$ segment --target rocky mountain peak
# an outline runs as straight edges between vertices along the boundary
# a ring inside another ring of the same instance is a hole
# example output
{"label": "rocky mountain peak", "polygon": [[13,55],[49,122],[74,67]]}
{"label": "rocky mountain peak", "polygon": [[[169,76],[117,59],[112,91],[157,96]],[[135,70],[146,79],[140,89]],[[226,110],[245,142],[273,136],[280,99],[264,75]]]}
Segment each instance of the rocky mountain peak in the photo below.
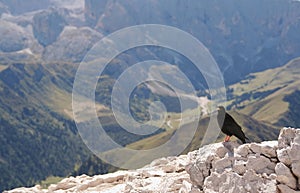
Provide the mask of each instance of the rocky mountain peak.
{"label": "rocky mountain peak", "polygon": [[286,193],[295,193],[300,191],[300,157],[298,152],[300,151],[300,129],[287,128],[283,128],[280,133],[278,141],[267,141],[260,143],[251,143],[240,145],[236,142],[217,143],[208,145],[187,154],[174,157],[161,158],[154,161],[148,165],[136,170],[123,171],[102,175],[89,176],[85,175],[74,177],[65,178],[57,184],[52,184],[47,189],[43,189],[38,185],[31,188],[19,188],[9,191],[5,191],[5,193],[22,193],[20,192],[32,193],[93,192],[159,192],[204,193],[227,192],[256,192],[275,193],[279,192]]}
{"label": "rocky mountain peak", "polygon": [[49,10],[46,10],[36,14],[33,18],[33,32],[35,37],[41,45],[46,46],[54,42],[58,37],[64,28],[66,24],[65,20],[60,14],[57,10],[53,9]]}

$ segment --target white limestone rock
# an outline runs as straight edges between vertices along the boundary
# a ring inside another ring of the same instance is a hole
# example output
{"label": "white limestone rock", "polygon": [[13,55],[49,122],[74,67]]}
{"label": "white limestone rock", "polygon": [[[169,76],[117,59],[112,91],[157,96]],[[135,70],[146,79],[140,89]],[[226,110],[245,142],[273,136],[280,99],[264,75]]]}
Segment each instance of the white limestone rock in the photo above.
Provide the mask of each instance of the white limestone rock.
{"label": "white limestone rock", "polygon": [[281,193],[300,193],[300,191],[296,191],[292,189],[288,186],[283,184],[280,184],[277,186],[280,192]]}
{"label": "white limestone rock", "polygon": [[248,192],[253,193],[258,191],[264,193],[276,192],[276,181],[271,179],[264,179],[261,175],[257,174],[252,170],[248,170],[245,174],[244,176],[239,175],[233,172],[224,172],[221,174],[214,172],[208,177],[205,180],[204,192],[235,192],[244,193]]}
{"label": "white limestone rock", "polygon": [[[187,165],[186,170],[190,175],[191,179],[191,180],[194,184],[194,185],[202,187],[204,183],[205,178],[210,174],[211,170],[213,171],[216,170],[220,172],[229,167],[231,167],[232,163],[232,161],[227,157],[232,157],[234,152],[233,153],[234,148],[238,147],[238,144],[235,142],[230,142],[228,143],[218,143],[207,145],[199,149],[197,156],[197,158]],[[212,164],[214,168],[215,167],[216,168],[212,169]]]}
{"label": "white limestone rock", "polygon": [[268,142],[257,143],[243,144],[236,148],[235,152],[235,156],[247,157],[248,155],[253,154],[259,155],[263,155],[269,158],[275,158],[276,156],[276,152],[278,144],[278,142],[276,141],[266,141]]}
{"label": "white limestone rock", "polygon": [[292,165],[292,172],[298,179],[298,188],[300,188],[300,159],[299,161],[293,162]]}
{"label": "white limestone rock", "polygon": [[299,179],[300,179],[300,161],[296,161],[298,162],[294,162],[292,165],[292,171],[295,176]]}
{"label": "white limestone rock", "polygon": [[18,188],[4,193],[58,193],[76,192],[87,193],[95,192],[108,193],[136,193],[145,192],[149,193],[166,192],[193,193],[213,193],[226,192],[250,193],[254,192],[267,193],[295,193],[300,192],[300,129],[285,128],[281,131],[278,142],[273,141],[258,143],[252,143],[240,145],[234,142],[218,143],[207,145],[196,151],[191,152],[186,155],[162,158],[155,160],[148,165],[136,170],[123,171],[102,175],[89,176],[85,175],[74,177],[65,178],[61,182],[49,186],[48,189],[43,189],[39,186],[28,188]]}
{"label": "white limestone rock", "polygon": [[[289,166],[293,163],[292,162],[291,158],[293,157],[293,159],[299,159],[296,149],[300,148],[298,147],[300,139],[300,129],[287,128],[283,128],[280,133],[278,140],[278,147],[277,154],[279,161],[283,163],[288,166]],[[294,146],[296,147],[291,147]]]}
{"label": "white limestone rock", "polygon": [[162,159],[157,159],[151,162],[150,165],[152,167],[157,166],[166,165],[168,162],[167,158],[160,158]]}
{"label": "white limestone rock", "polygon": [[[297,180],[294,176],[298,177],[300,171],[299,156],[296,152],[300,152],[298,142],[300,142],[299,129],[284,128],[281,132],[278,141],[270,141],[266,142],[245,144],[238,146],[231,145],[231,143],[222,143],[206,146],[200,149],[194,160],[186,169],[190,175],[193,185],[198,188],[199,191],[203,191],[206,193],[215,192],[237,192],[241,193],[252,192],[264,192],[277,193],[277,185],[281,184],[281,189],[287,189],[286,186],[295,192],[300,186],[299,184],[297,188]],[[216,153],[216,149],[223,150],[223,156],[219,157]],[[225,147],[219,147],[223,145]]]}
{"label": "white limestone rock", "polygon": [[283,128],[280,132],[278,140],[278,147],[279,149],[284,148],[291,145],[291,144],[296,136],[297,131],[295,131],[300,129],[286,128],[287,127]]}
{"label": "white limestone rock", "polygon": [[288,167],[284,164],[282,163],[278,163],[275,168],[275,171],[277,176],[277,180],[278,182],[286,185],[293,189],[296,189],[297,185],[296,179],[294,177],[292,173]]}
{"label": "white limestone rock", "polygon": [[212,162],[212,169],[213,171],[217,171],[219,173],[223,172],[226,168],[232,168],[232,160],[227,158],[221,158],[223,159],[219,159]]}
{"label": "white limestone rock", "polygon": [[260,144],[256,143],[253,143],[249,144],[250,148],[253,153],[258,154],[260,155],[262,152],[261,148],[262,150],[262,148]]}
{"label": "white limestone rock", "polygon": [[288,151],[291,162],[297,161],[300,160],[300,144],[292,144],[289,153]]}
{"label": "white limestone rock", "polygon": [[290,166],[291,165],[291,161],[289,156],[290,148],[291,147],[285,147],[287,148],[279,149],[278,148],[277,153],[279,161],[285,164],[286,165]]}
{"label": "white limestone rock", "polygon": [[235,160],[233,166],[233,171],[240,175],[243,175],[246,171],[247,169],[246,164],[247,166],[247,162],[242,160]]}
{"label": "white limestone rock", "polygon": [[246,144],[242,145],[238,147],[237,148],[235,152],[237,154],[234,156],[248,157],[246,156],[250,153],[250,149],[249,144]]}
{"label": "white limestone rock", "polygon": [[196,164],[190,164],[186,166],[186,170],[190,176],[190,178],[192,182],[195,186],[199,186],[202,187],[204,183],[205,178],[209,175],[209,166],[206,166],[205,163],[200,163]]}
{"label": "white limestone rock", "polygon": [[246,165],[247,169],[251,169],[255,171],[257,173],[262,174],[264,173],[269,174],[274,173],[275,167],[275,163],[271,162],[270,159],[267,158],[263,156],[250,156],[248,159],[247,163]]}
{"label": "white limestone rock", "polygon": [[272,158],[276,157],[276,152],[278,145],[278,141],[270,141],[266,142],[263,142],[260,144],[261,148],[261,154],[262,154],[270,158]]}

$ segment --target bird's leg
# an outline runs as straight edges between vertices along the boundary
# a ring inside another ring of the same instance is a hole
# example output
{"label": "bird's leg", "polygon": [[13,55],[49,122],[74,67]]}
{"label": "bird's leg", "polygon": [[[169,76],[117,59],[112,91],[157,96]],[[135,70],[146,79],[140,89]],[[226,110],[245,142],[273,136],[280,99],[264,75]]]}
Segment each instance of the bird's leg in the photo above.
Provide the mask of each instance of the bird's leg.
{"label": "bird's leg", "polygon": [[224,140],[224,142],[228,142],[230,140],[230,136],[227,135]]}

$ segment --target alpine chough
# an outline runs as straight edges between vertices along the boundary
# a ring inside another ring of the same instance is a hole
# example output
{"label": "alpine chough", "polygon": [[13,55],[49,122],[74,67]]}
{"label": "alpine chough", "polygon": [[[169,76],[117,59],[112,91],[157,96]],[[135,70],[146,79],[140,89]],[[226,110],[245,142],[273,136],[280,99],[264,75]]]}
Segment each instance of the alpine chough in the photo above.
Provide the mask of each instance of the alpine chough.
{"label": "alpine chough", "polygon": [[241,127],[233,118],[233,117],[226,112],[224,107],[223,106],[219,106],[218,108],[218,112],[217,117],[218,123],[221,130],[226,136],[224,141],[226,142],[229,141],[231,136],[233,135],[239,139],[244,143],[246,143],[246,139],[248,139],[243,132]]}

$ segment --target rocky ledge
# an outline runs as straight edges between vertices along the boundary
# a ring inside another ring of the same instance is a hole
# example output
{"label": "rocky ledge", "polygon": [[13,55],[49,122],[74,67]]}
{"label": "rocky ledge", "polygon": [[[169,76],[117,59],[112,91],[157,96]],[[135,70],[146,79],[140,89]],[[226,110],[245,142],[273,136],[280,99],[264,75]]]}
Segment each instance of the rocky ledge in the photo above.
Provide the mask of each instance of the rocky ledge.
{"label": "rocky ledge", "polygon": [[120,171],[113,173],[104,175],[88,176],[84,175],[75,177],[66,178],[57,184],[50,185],[47,189],[43,189],[38,185],[31,188],[18,188],[4,193],[53,193],[76,192],[109,192],[113,193],[122,192],[134,193],[141,192],[150,192],[211,193],[228,193],[235,192],[242,193],[246,192],[279,193],[293,193],[300,192],[300,129],[287,128],[283,128],[280,133],[278,141],[268,141],[260,143],[252,143],[241,145],[234,142],[217,143],[205,146],[196,151],[191,152],[187,155],[157,159],[150,164],[140,169],[128,171]]}
{"label": "rocky ledge", "polygon": [[300,192],[300,177],[300,129],[283,128],[280,133],[278,141],[268,141],[260,143],[252,143],[241,145],[232,142],[228,143],[218,143],[209,145],[202,148],[197,152],[192,152],[188,155],[194,157],[186,167],[186,171],[190,174],[190,178],[195,188],[192,192],[219,193],[219,192],[226,193],[237,192],[242,193],[247,192],[275,193],[279,192],[288,193]]}

